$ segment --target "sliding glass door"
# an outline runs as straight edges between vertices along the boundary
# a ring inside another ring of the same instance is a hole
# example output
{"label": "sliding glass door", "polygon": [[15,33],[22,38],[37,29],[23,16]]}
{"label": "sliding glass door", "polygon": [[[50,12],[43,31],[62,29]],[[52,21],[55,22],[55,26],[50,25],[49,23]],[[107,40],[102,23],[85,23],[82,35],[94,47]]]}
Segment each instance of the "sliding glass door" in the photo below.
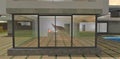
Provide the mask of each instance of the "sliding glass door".
{"label": "sliding glass door", "polygon": [[70,47],[71,45],[71,16],[39,16],[40,22],[39,21],[40,25],[39,29],[40,31],[40,47]]}
{"label": "sliding glass door", "polygon": [[55,23],[56,31],[55,30],[56,33],[56,47],[71,47],[71,16],[56,16],[56,25]]}
{"label": "sliding glass door", "polygon": [[40,36],[40,47],[54,47],[55,45],[55,30],[52,24],[55,24],[55,17],[53,16],[39,16],[39,21],[40,25],[39,23]]}
{"label": "sliding glass door", "polygon": [[[41,47],[39,48],[46,47],[95,47],[97,43],[96,35],[97,29],[97,25],[99,25],[100,24],[96,24],[96,15],[72,15],[62,16],[64,15],[60,16],[48,16],[32,15],[14,15],[13,18],[13,46],[16,47]],[[99,30],[102,31],[104,30]]]}

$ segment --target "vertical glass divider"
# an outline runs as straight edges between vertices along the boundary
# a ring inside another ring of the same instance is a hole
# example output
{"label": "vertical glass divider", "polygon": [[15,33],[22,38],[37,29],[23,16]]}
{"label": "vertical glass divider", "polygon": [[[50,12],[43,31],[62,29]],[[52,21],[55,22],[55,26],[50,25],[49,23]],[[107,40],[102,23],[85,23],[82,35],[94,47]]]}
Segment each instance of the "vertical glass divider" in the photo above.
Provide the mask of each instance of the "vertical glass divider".
{"label": "vertical glass divider", "polygon": [[13,48],[15,48],[15,41],[14,30],[14,14],[12,14],[12,38],[13,44]]}
{"label": "vertical glass divider", "polygon": [[97,48],[97,35],[98,37],[97,32],[97,15],[95,15],[95,48]]}
{"label": "vertical glass divider", "polygon": [[37,32],[38,36],[38,48],[40,48],[40,31],[39,26],[40,28],[40,22],[39,24],[40,21],[39,14],[37,16],[38,18],[37,19],[38,23],[37,21],[38,25],[38,34]]}
{"label": "vertical glass divider", "polygon": [[71,47],[73,47],[73,15],[71,15]]}
{"label": "vertical glass divider", "polygon": [[56,38],[56,15],[55,17],[55,48],[56,46],[57,41]]}

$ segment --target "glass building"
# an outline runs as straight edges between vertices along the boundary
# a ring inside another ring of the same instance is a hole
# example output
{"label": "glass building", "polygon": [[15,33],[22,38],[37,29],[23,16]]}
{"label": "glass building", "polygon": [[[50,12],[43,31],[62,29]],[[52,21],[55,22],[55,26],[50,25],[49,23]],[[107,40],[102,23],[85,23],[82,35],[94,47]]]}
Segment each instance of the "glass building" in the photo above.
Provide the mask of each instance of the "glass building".
{"label": "glass building", "polygon": [[[71,1],[63,0],[37,0],[35,1],[31,0],[27,1],[29,0],[22,1],[24,0],[11,0],[7,1],[7,13],[11,14],[12,16],[12,28],[11,33],[12,31],[13,48],[9,49],[8,51],[8,55],[45,55],[43,54],[52,55],[57,55],[82,54],[100,54],[100,50],[97,46],[97,32],[102,31],[102,32],[106,32],[107,31],[101,30],[97,30],[99,25],[107,25],[105,24],[99,24],[97,21],[97,17],[101,15],[104,15],[108,13],[108,1],[102,0],[69,0]],[[104,5],[101,5],[102,4]],[[90,43],[92,44],[89,44]]]}

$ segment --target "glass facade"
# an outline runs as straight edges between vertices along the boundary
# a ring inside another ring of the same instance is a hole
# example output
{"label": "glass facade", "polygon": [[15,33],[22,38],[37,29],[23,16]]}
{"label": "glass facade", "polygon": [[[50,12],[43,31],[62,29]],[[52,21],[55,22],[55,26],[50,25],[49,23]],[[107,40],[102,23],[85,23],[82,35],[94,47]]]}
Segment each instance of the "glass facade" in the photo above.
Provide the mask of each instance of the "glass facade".
{"label": "glass facade", "polygon": [[71,16],[39,16],[40,18],[40,28],[39,26],[40,30],[40,46],[43,47],[61,47],[70,46],[71,44],[70,45],[71,39],[70,38],[71,32],[71,28],[70,30],[71,26]]}
{"label": "glass facade", "polygon": [[[32,15],[13,15],[13,26],[14,24],[13,31],[14,35],[13,36],[13,45],[16,47],[42,47],[40,48],[45,47],[95,47],[96,39],[96,15],[72,15],[62,16],[64,15],[60,16],[48,16]],[[90,46],[89,43],[92,43]]]}
{"label": "glass facade", "polygon": [[[37,30],[37,24],[36,26],[37,20],[37,19],[36,15],[15,15],[14,18],[14,31],[15,45],[17,47],[37,47],[38,45],[37,41],[38,43],[38,34],[36,30]],[[35,16],[33,19],[30,17]]]}
{"label": "glass facade", "polygon": [[97,23],[97,32],[100,33],[107,33],[107,23],[103,23],[105,22],[101,23]]}
{"label": "glass facade", "polygon": [[[73,37],[74,35],[73,42],[73,46],[77,47],[75,46],[80,47],[94,47],[95,45],[95,36],[96,28],[95,27],[96,23],[96,19],[95,15],[73,15]],[[91,44],[92,45],[89,44],[90,42]]]}

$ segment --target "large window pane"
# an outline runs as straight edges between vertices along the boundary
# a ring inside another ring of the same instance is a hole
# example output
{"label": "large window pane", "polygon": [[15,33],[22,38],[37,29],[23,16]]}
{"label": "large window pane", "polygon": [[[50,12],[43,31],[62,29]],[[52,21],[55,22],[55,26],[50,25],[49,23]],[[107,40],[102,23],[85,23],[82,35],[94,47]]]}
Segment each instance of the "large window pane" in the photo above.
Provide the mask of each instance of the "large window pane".
{"label": "large window pane", "polygon": [[70,37],[71,33],[71,28],[70,30],[71,26],[71,16],[39,16],[40,18],[40,47],[64,47],[68,46],[66,47],[71,46],[71,35]]}
{"label": "large window pane", "polygon": [[59,47],[70,47],[71,45],[71,16],[56,16],[56,46]]}
{"label": "large window pane", "polygon": [[40,28],[39,26],[40,30],[40,47],[55,47],[55,30],[53,26],[54,23],[55,25],[55,16],[39,16],[40,18]]}
{"label": "large window pane", "polygon": [[37,47],[38,45],[38,39],[37,35],[38,37],[37,33],[38,35],[37,30],[37,15],[15,15],[14,18],[14,28],[15,42],[15,46],[18,47]]}
{"label": "large window pane", "polygon": [[73,15],[73,38],[74,36],[73,42],[73,46],[78,47],[94,47],[95,45],[95,22],[96,18],[95,20],[95,15]]}

